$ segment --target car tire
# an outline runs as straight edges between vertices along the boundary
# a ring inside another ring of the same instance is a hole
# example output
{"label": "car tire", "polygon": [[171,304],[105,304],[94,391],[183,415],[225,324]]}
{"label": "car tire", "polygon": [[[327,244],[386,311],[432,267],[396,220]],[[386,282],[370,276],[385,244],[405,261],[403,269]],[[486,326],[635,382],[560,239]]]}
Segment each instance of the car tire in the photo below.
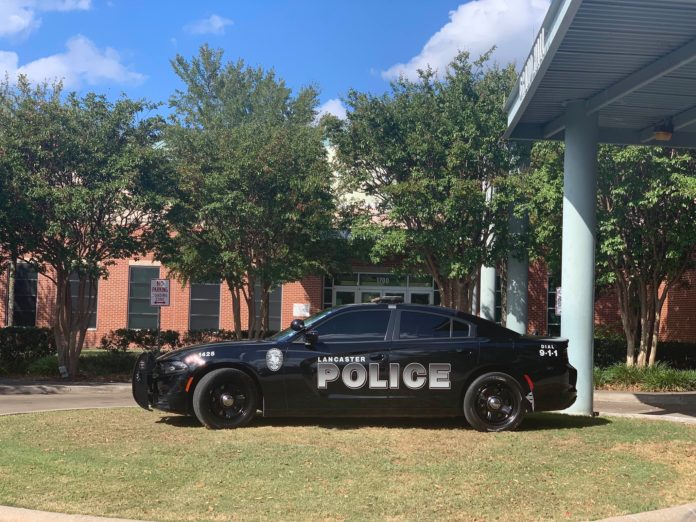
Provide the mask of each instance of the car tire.
{"label": "car tire", "polygon": [[524,418],[526,411],[526,406],[524,402],[522,388],[518,381],[506,373],[493,372],[484,374],[475,379],[465,393],[463,404],[464,415],[468,423],[478,431],[489,432],[496,432],[514,430],[520,425]]}
{"label": "car tire", "polygon": [[257,410],[259,399],[257,388],[252,378],[243,371],[230,368],[225,368],[212,371],[204,376],[196,386],[193,395],[193,407],[195,415],[204,426],[209,429],[228,429],[242,427],[248,424],[253,418]]}

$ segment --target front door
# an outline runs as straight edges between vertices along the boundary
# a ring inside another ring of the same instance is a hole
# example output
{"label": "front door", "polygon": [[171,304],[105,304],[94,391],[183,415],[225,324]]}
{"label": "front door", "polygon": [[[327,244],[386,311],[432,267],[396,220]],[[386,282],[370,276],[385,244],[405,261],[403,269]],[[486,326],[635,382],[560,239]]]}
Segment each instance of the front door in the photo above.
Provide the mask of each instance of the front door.
{"label": "front door", "polygon": [[312,328],[319,340],[312,346],[306,346],[303,335],[289,346],[288,360],[293,361],[297,368],[287,369],[286,386],[289,411],[293,411],[337,416],[354,414],[358,412],[377,414],[389,407],[388,372],[390,342],[385,339],[392,329],[391,310],[347,310],[332,317]]}
{"label": "front door", "polygon": [[405,413],[426,414],[446,414],[461,413],[462,383],[476,363],[479,343],[477,339],[470,336],[471,326],[464,321],[442,314],[430,312],[401,310],[394,334],[390,362],[394,366],[398,364],[402,384],[398,390],[392,390],[391,397],[395,408]]}

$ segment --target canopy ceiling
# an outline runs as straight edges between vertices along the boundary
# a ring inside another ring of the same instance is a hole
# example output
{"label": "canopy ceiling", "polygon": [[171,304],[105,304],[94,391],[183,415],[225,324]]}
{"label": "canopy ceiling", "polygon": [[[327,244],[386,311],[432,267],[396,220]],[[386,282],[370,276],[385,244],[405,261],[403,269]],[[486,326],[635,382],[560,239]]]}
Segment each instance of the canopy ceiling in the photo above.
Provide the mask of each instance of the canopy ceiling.
{"label": "canopy ceiling", "polygon": [[[531,53],[507,103],[508,119],[506,138],[528,140],[564,138],[564,113],[568,103],[583,100],[588,114],[598,112],[600,141],[607,143],[636,144],[652,144],[680,147],[696,147],[696,0],[553,0]],[[657,127],[673,134],[669,141],[658,142],[653,138]]]}

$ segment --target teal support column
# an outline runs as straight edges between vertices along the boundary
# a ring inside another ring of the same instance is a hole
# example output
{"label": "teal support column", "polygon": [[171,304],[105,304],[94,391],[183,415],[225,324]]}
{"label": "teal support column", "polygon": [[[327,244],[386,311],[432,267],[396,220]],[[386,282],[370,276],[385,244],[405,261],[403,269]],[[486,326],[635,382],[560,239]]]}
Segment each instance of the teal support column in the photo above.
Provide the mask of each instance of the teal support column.
{"label": "teal support column", "polygon": [[490,267],[484,266],[481,269],[480,284],[480,316],[488,320],[495,321],[495,291],[496,271],[495,267]]}
{"label": "teal support column", "polygon": [[578,399],[566,412],[583,415],[593,415],[593,349],[594,327],[594,284],[595,262],[598,123],[597,113],[590,115],[586,114],[584,102],[575,102],[569,105],[566,113],[562,253],[562,299],[561,336],[569,340],[569,361],[578,371]]}
{"label": "teal support column", "polygon": [[[528,284],[529,262],[527,251],[519,253],[509,252],[507,263],[507,304],[506,327],[520,334],[526,334],[528,322]],[[527,218],[518,218],[510,211],[509,229],[512,236],[519,236],[525,232],[527,224]]]}
{"label": "teal support column", "polygon": [[[479,290],[479,298],[480,316],[485,319],[495,322],[495,302],[496,270],[495,266],[482,266],[480,271]],[[484,188],[486,195],[486,204],[490,205],[494,194],[494,190],[492,186],[484,183]],[[493,240],[492,231],[490,228],[486,241],[488,246]]]}

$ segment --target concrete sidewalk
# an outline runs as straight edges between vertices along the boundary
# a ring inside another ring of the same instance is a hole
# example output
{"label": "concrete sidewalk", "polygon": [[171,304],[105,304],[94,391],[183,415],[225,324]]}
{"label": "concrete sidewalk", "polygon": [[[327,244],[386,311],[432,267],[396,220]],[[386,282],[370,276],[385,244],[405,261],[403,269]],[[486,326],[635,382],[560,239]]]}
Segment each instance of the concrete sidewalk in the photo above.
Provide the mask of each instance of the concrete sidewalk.
{"label": "concrete sidewalk", "polygon": [[600,415],[617,416],[654,420],[667,420],[671,421],[696,424],[696,392],[674,392],[658,393],[609,391],[595,390],[594,395],[594,408]]}
{"label": "concrete sidewalk", "polygon": [[597,522],[696,522],[696,503],[689,504],[655,511],[647,512],[604,519]]}
{"label": "concrete sidewalk", "polygon": [[0,506],[0,522],[147,522],[145,521],[134,521],[129,519],[94,517],[90,516],[61,514],[42,511],[38,511],[12,507]]}
{"label": "concrete sidewalk", "polygon": [[93,383],[31,382],[15,380],[0,380],[0,415],[55,410],[136,406],[131,393],[131,385],[127,383]]}

